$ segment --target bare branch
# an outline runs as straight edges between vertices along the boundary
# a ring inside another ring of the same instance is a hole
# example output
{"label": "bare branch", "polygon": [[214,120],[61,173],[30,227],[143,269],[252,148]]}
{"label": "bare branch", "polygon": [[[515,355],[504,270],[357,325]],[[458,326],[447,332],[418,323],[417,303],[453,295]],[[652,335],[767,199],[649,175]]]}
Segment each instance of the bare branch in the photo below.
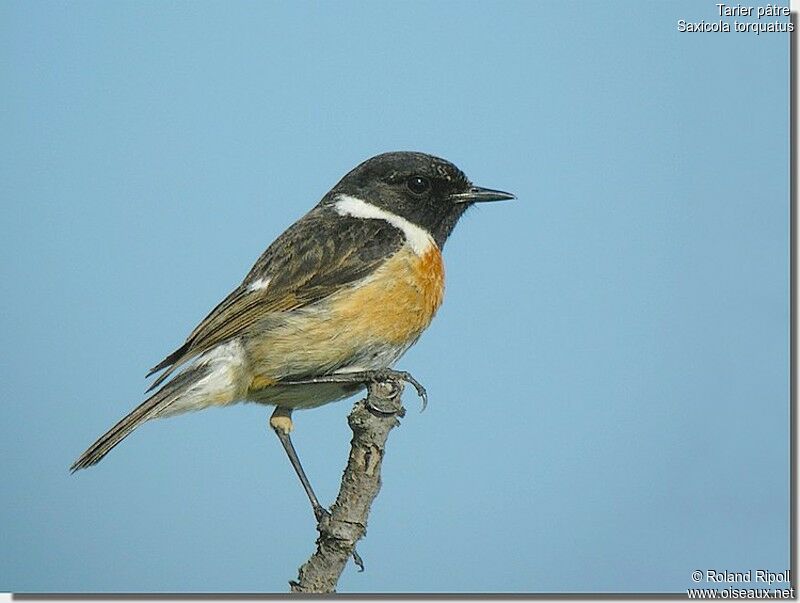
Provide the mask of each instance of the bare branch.
{"label": "bare branch", "polygon": [[382,381],[369,385],[367,398],[356,403],[348,418],[353,434],[350,453],[338,496],[331,509],[331,515],[323,518],[318,527],[319,534],[316,551],[300,569],[297,581],[290,581],[291,592],[304,592],[323,593],[334,592],[339,578],[349,558],[354,554],[356,543],[366,532],[367,520],[371,505],[379,490],[381,483],[380,474],[386,441],[391,430],[400,423],[396,417],[402,417],[405,412],[401,403],[402,381],[390,377]]}

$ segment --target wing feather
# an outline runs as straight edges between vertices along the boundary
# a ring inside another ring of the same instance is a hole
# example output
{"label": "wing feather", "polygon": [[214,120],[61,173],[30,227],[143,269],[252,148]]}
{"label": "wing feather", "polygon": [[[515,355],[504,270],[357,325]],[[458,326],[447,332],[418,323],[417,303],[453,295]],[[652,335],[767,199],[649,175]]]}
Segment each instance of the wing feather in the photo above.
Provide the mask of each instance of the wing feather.
{"label": "wing feather", "polygon": [[[382,220],[354,218],[333,213],[332,209],[321,204],[280,235],[259,258],[241,284],[208,314],[190,334],[183,345],[150,370],[149,376],[161,370],[167,369],[153,384],[151,389],[163,382],[178,366],[218,344],[243,334],[268,316],[291,311],[316,303],[333,293],[368,276],[402,246],[404,239],[400,231]],[[250,288],[253,283],[269,279],[268,286],[260,288]]]}

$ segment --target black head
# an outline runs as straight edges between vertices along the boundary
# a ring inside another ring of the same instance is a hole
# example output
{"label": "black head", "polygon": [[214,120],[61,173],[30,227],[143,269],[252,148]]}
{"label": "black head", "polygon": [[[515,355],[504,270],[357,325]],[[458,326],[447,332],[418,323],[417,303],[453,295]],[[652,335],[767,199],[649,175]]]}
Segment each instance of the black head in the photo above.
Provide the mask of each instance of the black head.
{"label": "black head", "polygon": [[338,194],[350,195],[393,214],[400,216],[431,233],[438,246],[442,247],[458,220],[468,207],[476,202],[513,199],[514,195],[500,191],[481,188],[473,185],[461,170],[446,160],[420,152],[392,152],[375,156],[360,164],[345,176],[332,190],[329,199],[334,200]]}

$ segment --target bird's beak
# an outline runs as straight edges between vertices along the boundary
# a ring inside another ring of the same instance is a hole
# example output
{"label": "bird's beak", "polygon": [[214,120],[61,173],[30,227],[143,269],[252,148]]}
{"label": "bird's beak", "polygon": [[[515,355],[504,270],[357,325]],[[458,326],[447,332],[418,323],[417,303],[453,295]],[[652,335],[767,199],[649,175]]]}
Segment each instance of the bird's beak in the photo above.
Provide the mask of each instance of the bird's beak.
{"label": "bird's beak", "polygon": [[473,186],[467,192],[452,194],[449,198],[455,203],[466,203],[485,202],[505,200],[516,199],[515,195],[507,192],[474,186]]}

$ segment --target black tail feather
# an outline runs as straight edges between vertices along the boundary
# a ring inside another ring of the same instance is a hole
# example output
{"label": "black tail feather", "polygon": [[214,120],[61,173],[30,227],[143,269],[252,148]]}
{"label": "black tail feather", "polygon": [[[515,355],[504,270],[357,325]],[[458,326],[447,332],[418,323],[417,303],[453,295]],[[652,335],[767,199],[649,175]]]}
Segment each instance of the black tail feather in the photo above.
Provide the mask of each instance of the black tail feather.
{"label": "black tail feather", "polygon": [[88,448],[70,467],[70,471],[74,472],[96,464],[135,429],[143,423],[157,415],[183,394],[188,386],[204,376],[207,371],[206,367],[196,367],[181,373],[137,407],[110,429]]}
{"label": "black tail feather", "polygon": [[158,372],[176,363],[185,354],[189,347],[189,342],[187,342],[170,354],[155,366],[151,368],[146,376],[148,378]]}

